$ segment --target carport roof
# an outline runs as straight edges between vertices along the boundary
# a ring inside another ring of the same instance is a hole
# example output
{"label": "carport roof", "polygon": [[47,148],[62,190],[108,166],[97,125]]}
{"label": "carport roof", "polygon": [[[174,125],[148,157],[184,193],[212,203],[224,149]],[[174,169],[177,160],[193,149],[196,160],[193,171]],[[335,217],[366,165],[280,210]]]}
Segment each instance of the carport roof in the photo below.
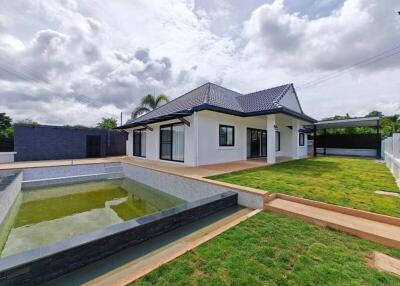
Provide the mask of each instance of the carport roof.
{"label": "carport roof", "polygon": [[353,118],[337,120],[331,120],[321,121],[314,123],[317,129],[338,128],[359,127],[375,127],[379,125],[379,117],[364,117],[360,118]]}

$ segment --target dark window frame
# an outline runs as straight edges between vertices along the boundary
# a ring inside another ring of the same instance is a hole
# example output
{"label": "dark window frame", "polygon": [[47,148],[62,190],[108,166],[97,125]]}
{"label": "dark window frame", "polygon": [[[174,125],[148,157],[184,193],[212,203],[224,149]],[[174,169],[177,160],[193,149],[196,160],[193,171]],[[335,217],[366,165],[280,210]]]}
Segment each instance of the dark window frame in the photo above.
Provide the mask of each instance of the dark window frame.
{"label": "dark window frame", "polygon": [[275,135],[277,139],[278,137],[278,144],[276,144],[275,148],[275,152],[277,152],[281,151],[281,136],[280,131],[275,131]]}
{"label": "dark window frame", "polygon": [[[235,145],[235,126],[226,125],[220,124],[219,126],[218,133],[219,147],[234,147]],[[225,144],[222,144],[221,141],[221,128],[226,128],[226,133]],[[230,128],[232,129],[232,144],[228,144],[228,133],[227,129]]]}
{"label": "dark window frame", "polygon": [[[246,153],[247,159],[262,158],[266,158],[267,156],[267,136],[267,130],[263,129],[262,129],[247,127],[245,132],[251,131],[249,132],[253,131],[260,132],[260,142],[261,146],[260,152],[260,156],[257,157],[253,156],[247,156],[247,154]],[[265,146],[263,146],[262,141],[263,141],[262,138],[263,134],[265,134]],[[246,132],[246,141],[247,139],[248,141],[248,137]],[[263,153],[262,151],[266,152],[265,153],[265,155],[261,154]],[[247,147],[247,141],[246,143],[246,149]],[[265,150],[262,149],[265,148]]]}
{"label": "dark window frame", "polygon": [[[142,138],[143,131],[144,133],[146,129],[144,128],[141,129],[137,129],[133,130],[132,137],[132,143],[133,141],[132,148],[133,146],[132,154],[135,158],[136,157],[146,158],[146,155],[143,156],[141,155],[142,151],[143,136]],[[140,132],[140,136],[139,151],[139,155],[135,155],[135,132]],[[146,145],[146,142],[145,143]]]}
{"label": "dark window frame", "polygon": [[[175,162],[184,163],[184,160],[185,156],[183,153],[183,160],[174,160],[173,157],[173,126],[179,125],[183,125],[185,131],[185,124],[181,122],[177,122],[179,123],[174,123],[162,125],[160,125],[159,134],[159,158],[160,160],[169,161]],[[161,130],[162,128],[166,128],[169,127],[171,131],[171,141],[170,145],[171,145],[170,149],[171,159],[168,159],[162,158],[162,141]]]}
{"label": "dark window frame", "polygon": [[303,133],[299,133],[299,146],[305,146],[305,134]]}

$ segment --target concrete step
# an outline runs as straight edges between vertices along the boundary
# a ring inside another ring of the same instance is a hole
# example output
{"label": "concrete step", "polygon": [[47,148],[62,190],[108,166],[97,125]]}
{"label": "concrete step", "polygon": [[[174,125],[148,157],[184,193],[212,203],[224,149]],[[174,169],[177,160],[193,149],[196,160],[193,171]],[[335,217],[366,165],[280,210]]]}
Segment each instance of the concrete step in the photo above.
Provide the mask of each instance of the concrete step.
{"label": "concrete step", "polygon": [[[398,218],[390,217],[357,210],[351,210],[352,214],[344,213],[339,209],[348,209],[344,208],[331,205],[327,210],[326,204],[321,203],[321,207],[318,207],[318,202],[314,202],[314,206],[281,198],[277,198],[266,203],[263,209],[276,213],[290,216],[302,219],[316,224],[322,226],[328,226],[368,240],[374,241],[388,246],[400,248],[400,227],[397,223]],[[333,210],[337,207],[338,211]],[[372,219],[376,216],[377,220]]]}

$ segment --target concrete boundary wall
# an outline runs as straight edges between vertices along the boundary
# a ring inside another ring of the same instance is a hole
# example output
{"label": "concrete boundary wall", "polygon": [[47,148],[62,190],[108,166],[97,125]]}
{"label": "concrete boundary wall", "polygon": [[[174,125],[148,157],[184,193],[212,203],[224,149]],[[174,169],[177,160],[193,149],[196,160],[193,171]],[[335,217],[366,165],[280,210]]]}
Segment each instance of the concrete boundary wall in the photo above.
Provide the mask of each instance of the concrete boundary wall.
{"label": "concrete boundary wall", "polygon": [[17,152],[0,152],[0,163],[9,163],[14,162],[14,157],[16,153]]}
{"label": "concrete boundary wall", "polygon": [[[361,156],[372,157],[376,157],[377,152],[376,149],[360,149],[330,148],[326,148],[326,154],[329,155],[335,155],[354,156]],[[323,154],[324,152],[324,148],[317,148],[317,154]]]}
{"label": "concrete boundary wall", "polygon": [[394,133],[392,137],[389,137],[384,140],[383,139],[384,155],[384,159],[387,167],[389,168],[393,175],[398,181],[397,181],[400,188],[400,133]]}
{"label": "concrete boundary wall", "polygon": [[200,178],[192,178],[154,170],[126,163],[121,163],[126,177],[167,193],[180,198],[189,202],[191,202],[211,196],[229,191],[232,191],[238,194],[238,204],[249,208],[258,209],[262,209],[264,205],[264,200],[268,193],[264,192],[252,192],[238,186],[234,186],[229,184],[221,183],[206,179]]}

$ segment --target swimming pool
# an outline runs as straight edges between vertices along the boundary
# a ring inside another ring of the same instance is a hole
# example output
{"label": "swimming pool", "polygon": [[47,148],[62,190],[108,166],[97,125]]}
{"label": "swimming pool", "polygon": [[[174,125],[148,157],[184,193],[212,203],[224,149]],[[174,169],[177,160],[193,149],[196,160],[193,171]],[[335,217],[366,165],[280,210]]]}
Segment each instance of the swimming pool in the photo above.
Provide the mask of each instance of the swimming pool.
{"label": "swimming pool", "polygon": [[[0,177],[7,176],[0,183],[0,285],[36,285],[75,270],[128,248],[132,247],[181,227],[192,223],[238,204],[238,194],[228,187],[215,185],[210,183],[160,172],[127,164],[113,163],[99,164],[73,165],[20,169],[0,172]],[[242,199],[253,201],[247,194],[241,194]]]}
{"label": "swimming pool", "polygon": [[5,242],[0,243],[3,247],[1,253],[2,257],[16,254],[20,252],[47,245],[65,239],[102,228],[180,205],[186,201],[129,179],[122,179],[104,180],[91,182],[39,188],[27,190],[21,193],[21,202],[9,234]]}

